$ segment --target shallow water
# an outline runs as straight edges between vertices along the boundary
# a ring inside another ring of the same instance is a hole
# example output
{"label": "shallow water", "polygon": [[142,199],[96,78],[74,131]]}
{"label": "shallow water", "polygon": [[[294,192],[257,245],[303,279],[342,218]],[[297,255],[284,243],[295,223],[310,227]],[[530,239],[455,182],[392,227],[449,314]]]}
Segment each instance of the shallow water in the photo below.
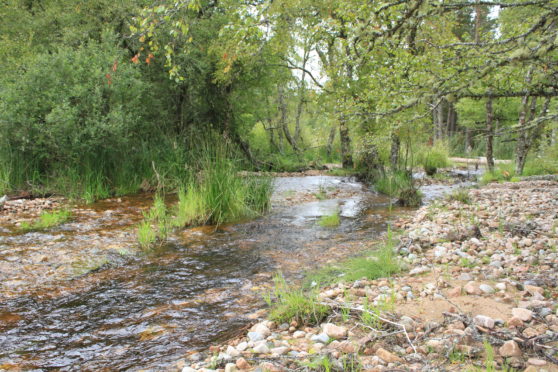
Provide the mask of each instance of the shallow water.
{"label": "shallow water", "polygon": [[[149,206],[150,198],[144,195],[80,207],[76,220],[50,232],[21,234],[13,231],[0,236],[0,270],[5,279],[21,281],[10,286],[4,283],[0,306],[0,369],[83,371],[165,369],[189,351],[206,348],[210,343],[233,336],[250,322],[249,315],[262,307],[262,292],[269,284],[274,273],[280,270],[289,281],[301,279],[304,271],[328,262],[334,262],[368,248],[368,243],[385,231],[388,222],[407,210],[389,208],[390,201],[349,178],[317,176],[276,179],[272,211],[265,217],[215,230],[209,227],[190,229],[175,234],[167,245],[147,256],[130,255],[135,249],[133,225],[141,218],[141,211]],[[99,255],[105,260],[99,269],[77,276],[75,271],[66,273],[68,265],[55,263],[77,253],[87,257]],[[317,226],[319,216],[341,213],[341,226],[331,229]],[[328,194],[328,199],[318,200],[311,195],[321,192]],[[57,276],[56,270],[62,270],[64,274]]]}

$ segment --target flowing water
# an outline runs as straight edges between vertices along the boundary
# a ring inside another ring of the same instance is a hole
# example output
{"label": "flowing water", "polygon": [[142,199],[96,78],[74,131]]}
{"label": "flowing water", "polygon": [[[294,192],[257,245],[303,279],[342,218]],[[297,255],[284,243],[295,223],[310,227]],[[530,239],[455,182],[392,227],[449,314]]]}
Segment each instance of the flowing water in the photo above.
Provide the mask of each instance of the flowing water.
{"label": "flowing water", "polygon": [[[176,233],[167,245],[147,255],[132,254],[136,251],[134,226],[141,218],[141,211],[149,206],[150,198],[144,195],[102,202],[77,208],[75,220],[47,233],[21,233],[4,227],[0,235],[0,370],[73,371],[136,370],[145,369],[162,370],[171,368],[173,362],[190,352],[239,333],[255,317],[254,312],[262,307],[262,293],[271,281],[272,275],[280,270],[289,281],[301,280],[304,271],[361,252],[386,229],[387,223],[408,210],[391,208],[389,199],[348,178],[313,176],[276,179],[272,211],[266,216],[253,221],[226,226],[216,230],[210,227],[191,229]],[[335,228],[322,228],[317,223],[318,217],[340,212],[342,224]]]}

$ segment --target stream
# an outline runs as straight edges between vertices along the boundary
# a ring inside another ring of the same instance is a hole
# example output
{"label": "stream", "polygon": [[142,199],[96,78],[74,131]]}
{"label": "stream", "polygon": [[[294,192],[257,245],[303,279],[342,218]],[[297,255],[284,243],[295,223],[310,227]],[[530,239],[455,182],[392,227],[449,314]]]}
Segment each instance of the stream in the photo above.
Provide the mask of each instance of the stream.
{"label": "stream", "polygon": [[[141,211],[149,207],[152,199],[147,194],[98,202],[94,205],[77,207],[74,220],[48,232],[21,233],[0,225],[0,370],[64,371],[161,370],[172,369],[172,363],[189,353],[234,336],[258,316],[257,310],[263,307],[262,293],[269,287],[273,275],[280,271],[291,282],[299,282],[307,270],[340,260],[368,249],[370,243],[386,230],[389,222],[413,210],[392,207],[388,198],[349,178],[326,176],[276,177],[271,211],[268,215],[254,220],[215,229],[211,227],[188,229],[174,234],[167,244],[147,255],[137,255],[134,226],[141,218]],[[335,228],[324,228],[317,225],[318,217],[340,212],[341,224]],[[427,198],[446,191],[452,186],[440,186],[423,192]]]}

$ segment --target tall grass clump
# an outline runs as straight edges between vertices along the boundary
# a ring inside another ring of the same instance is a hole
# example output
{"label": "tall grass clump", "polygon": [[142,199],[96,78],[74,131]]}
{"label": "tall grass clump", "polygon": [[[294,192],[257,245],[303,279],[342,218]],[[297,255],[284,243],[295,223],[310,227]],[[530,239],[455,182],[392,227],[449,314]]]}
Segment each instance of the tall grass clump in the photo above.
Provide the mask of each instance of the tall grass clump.
{"label": "tall grass clump", "polygon": [[422,196],[419,190],[415,187],[412,179],[412,175],[405,171],[396,171],[382,174],[376,179],[375,186],[377,191],[387,195],[398,199],[398,203],[404,206],[410,206],[412,207],[421,205],[422,200]]}
{"label": "tall grass clump", "polygon": [[448,146],[442,143],[438,143],[432,146],[427,146],[423,148],[419,151],[418,157],[418,161],[420,165],[424,168],[425,173],[430,176],[433,176],[437,171],[440,168],[448,167],[450,165],[449,158],[449,153]]}
{"label": "tall grass clump", "polygon": [[179,227],[198,224],[209,224],[218,225],[260,215],[269,209],[272,190],[272,183],[269,177],[245,176],[240,174],[239,169],[234,160],[230,155],[230,151],[223,145],[215,145],[214,147],[208,146],[199,161],[198,170],[184,189],[179,192],[179,201],[177,205],[175,226]]}
{"label": "tall grass clump", "polygon": [[337,211],[333,213],[333,214],[320,217],[318,223],[321,227],[328,228],[332,228],[336,227],[340,225],[340,215],[339,211]]}
{"label": "tall grass clump", "polygon": [[287,284],[282,275],[277,275],[274,279],[274,287],[273,291],[264,297],[270,308],[270,319],[280,323],[288,322],[295,320],[304,324],[316,324],[323,320],[329,313],[329,307],[320,304],[318,296],[319,293],[317,288],[306,291],[302,289]]}
{"label": "tall grass clump", "polygon": [[26,232],[29,231],[40,231],[55,227],[67,222],[71,219],[72,215],[69,210],[65,209],[51,212],[42,212],[39,218],[32,222],[23,222],[20,227],[21,230]]}
{"label": "tall grass clump", "polygon": [[160,194],[156,194],[154,198],[154,202],[152,207],[148,211],[143,213],[144,220],[138,224],[137,239],[139,244],[142,249],[147,250],[151,248],[158,243],[162,244],[166,239],[171,228],[170,217],[164,199]]}
{"label": "tall grass clump", "polygon": [[480,182],[482,184],[487,184],[493,182],[498,182],[511,181],[515,176],[515,170],[513,164],[499,164],[492,172],[486,171],[482,176]]}

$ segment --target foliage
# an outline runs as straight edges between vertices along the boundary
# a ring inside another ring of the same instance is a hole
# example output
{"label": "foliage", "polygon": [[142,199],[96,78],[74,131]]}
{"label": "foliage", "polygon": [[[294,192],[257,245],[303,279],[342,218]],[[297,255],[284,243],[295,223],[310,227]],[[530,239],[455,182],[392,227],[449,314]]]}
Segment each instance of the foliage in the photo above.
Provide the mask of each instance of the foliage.
{"label": "foliage", "polygon": [[375,186],[376,190],[389,196],[397,198],[399,203],[404,206],[416,207],[420,205],[422,201],[422,196],[419,190],[414,185],[411,175],[406,171],[394,171],[385,173],[376,180]]}
{"label": "foliage", "polygon": [[43,212],[38,219],[30,223],[28,222],[22,222],[20,229],[25,232],[30,231],[40,231],[52,228],[58,226],[67,222],[73,217],[70,211],[66,209],[50,212]]}
{"label": "foliage", "polygon": [[448,157],[449,159],[449,152],[445,144],[437,144],[431,147],[425,147],[419,152],[418,159],[419,162],[423,167],[427,175],[433,176],[439,168],[448,167],[450,163]]}
{"label": "foliage", "polygon": [[266,301],[270,307],[270,319],[282,323],[294,320],[304,324],[316,324],[325,318],[330,311],[328,307],[319,303],[317,288],[307,291],[288,285],[282,275],[278,274],[274,279],[274,290],[265,297]]}
{"label": "foliage", "polygon": [[326,215],[319,218],[318,224],[322,227],[328,228],[332,228],[336,227],[340,225],[340,215],[338,211],[330,215]]}

